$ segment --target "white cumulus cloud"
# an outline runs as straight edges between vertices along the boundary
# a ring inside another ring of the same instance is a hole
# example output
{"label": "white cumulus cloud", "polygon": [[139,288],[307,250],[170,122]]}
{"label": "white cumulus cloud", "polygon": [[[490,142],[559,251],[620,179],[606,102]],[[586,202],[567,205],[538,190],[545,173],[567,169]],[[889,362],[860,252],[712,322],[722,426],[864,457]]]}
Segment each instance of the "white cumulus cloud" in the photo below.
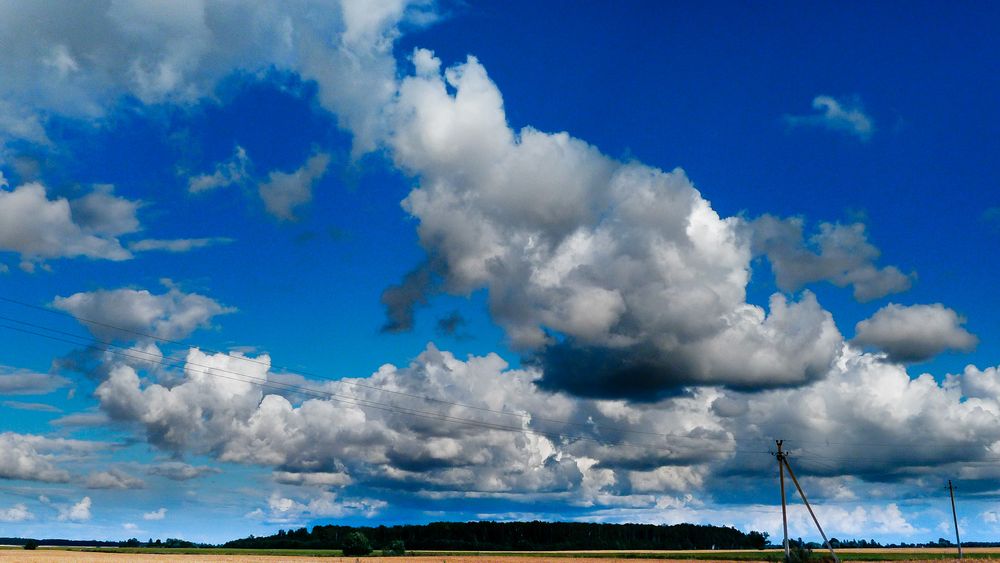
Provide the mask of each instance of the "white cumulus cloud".
{"label": "white cumulus cloud", "polygon": [[99,443],[46,437],[38,435],[5,432],[0,434],[0,478],[30,480],[48,482],[67,482],[70,478],[70,473],[57,465],[58,455],[93,451],[101,445]]}
{"label": "white cumulus cloud", "polygon": [[109,191],[97,191],[71,202],[63,198],[49,199],[45,186],[38,183],[27,183],[10,190],[0,185],[0,251],[16,252],[21,256],[22,268],[31,271],[36,263],[52,258],[81,257],[119,261],[131,258],[131,253],[122,246],[116,236],[138,230],[138,222],[135,218],[136,203],[112,195]]}
{"label": "white cumulus cloud", "polygon": [[58,521],[81,522],[89,521],[92,516],[91,512],[92,502],[90,496],[85,496],[78,502],[69,506],[58,507],[59,513],[57,517]]}
{"label": "white cumulus cloud", "polygon": [[143,513],[143,519],[149,521],[163,520],[166,517],[167,509],[162,507],[154,511]]}
{"label": "white cumulus cloud", "polygon": [[[517,347],[533,352],[545,369],[543,384],[585,395],[652,397],[683,385],[725,384],[746,387],[801,384],[826,373],[842,339],[830,317],[810,294],[790,302],[776,295],[769,311],[745,302],[752,243],[740,218],[721,218],[680,169],[668,172],[633,162],[621,164],[567,133],[548,134],[529,128],[516,132],[507,127],[501,94],[474,57],[441,73],[440,62],[425,50],[415,51],[416,74],[402,80],[390,143],[397,165],[418,177],[420,184],[402,203],[420,222],[417,233],[430,258],[426,265],[403,283],[385,292],[391,328],[405,328],[412,306],[436,289],[463,295],[487,287],[491,312]],[[551,339],[551,331],[566,336],[562,342]],[[438,275],[443,280],[440,289],[431,285]]]}
{"label": "white cumulus cloud", "polygon": [[421,25],[433,20],[434,3],[423,0],[325,1],[286,3],[182,0],[166,5],[105,0],[86,5],[68,4],[54,0],[42,0],[37,2],[0,4],[0,36],[7,38],[0,59],[0,74],[6,78],[0,86],[0,121],[6,135],[45,143],[44,118],[51,113],[82,117],[101,117],[117,100],[131,95],[144,103],[187,103],[212,95],[218,82],[238,69],[252,73],[274,68],[292,70],[317,83],[320,103],[335,114],[343,127],[353,132],[358,152],[374,148],[383,128],[382,110],[395,93],[395,63],[391,49],[400,24]]}
{"label": "white cumulus cloud", "polygon": [[977,345],[979,339],[960,326],[966,321],[954,311],[939,303],[938,304],[905,306],[892,303],[878,310],[871,318],[860,321],[856,326],[856,335],[852,342],[861,346],[870,346],[885,352],[889,361],[904,362],[918,362],[927,360],[947,350],[969,351]]}
{"label": "white cumulus cloud", "polygon": [[185,293],[168,283],[168,291],[162,294],[154,294],[146,290],[138,290],[126,288],[77,293],[66,297],[58,297],[52,302],[55,307],[90,322],[80,321],[97,337],[109,340],[137,340],[142,333],[171,340],[185,338],[198,328],[209,326],[213,317],[234,311],[209,298],[195,293]]}
{"label": "white cumulus cloud", "polygon": [[22,503],[19,503],[9,508],[0,508],[0,522],[5,522],[9,523],[18,522],[34,519],[35,516],[29,511],[26,505]]}
{"label": "white cumulus cloud", "polygon": [[[271,375],[268,356],[246,357],[189,350],[183,374],[169,387],[143,379],[133,366],[115,364],[95,392],[103,410],[119,421],[137,424],[152,445],[174,454],[207,455],[224,462],[270,467],[275,484],[301,486],[297,491],[343,488],[331,506],[341,505],[356,485],[372,484],[409,491],[426,499],[495,498],[533,503],[543,499],[610,510],[650,508],[669,501],[668,497],[699,491],[708,499],[718,486],[773,472],[773,458],[765,454],[775,438],[784,438],[797,472],[816,501],[856,502],[876,486],[912,492],[952,473],[980,479],[998,476],[988,468],[1000,439],[1000,376],[996,368],[969,368],[940,382],[929,375],[911,377],[903,366],[843,344],[825,378],[794,387],[745,392],[717,386],[702,386],[653,402],[587,399],[551,393],[538,386],[544,375],[537,367],[511,368],[496,354],[462,360],[431,346],[407,367],[384,366],[367,378],[328,382],[294,379],[314,391],[282,394],[256,384],[282,385],[292,380]],[[308,519],[312,500],[281,494],[255,516],[285,522]],[[869,527],[911,533],[901,508],[867,506],[858,515]],[[176,461],[171,467],[149,472],[183,480],[200,472]],[[868,448],[858,457],[857,443],[891,444],[895,447]],[[449,397],[447,406],[419,397]]]}

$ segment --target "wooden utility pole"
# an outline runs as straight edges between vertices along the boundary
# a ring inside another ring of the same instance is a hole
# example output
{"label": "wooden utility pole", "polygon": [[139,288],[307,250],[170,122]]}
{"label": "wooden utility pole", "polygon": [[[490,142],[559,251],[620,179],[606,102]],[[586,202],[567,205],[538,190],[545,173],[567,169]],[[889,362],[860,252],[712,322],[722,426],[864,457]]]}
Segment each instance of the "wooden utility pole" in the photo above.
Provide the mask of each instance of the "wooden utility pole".
{"label": "wooden utility pole", "polygon": [[953,518],[955,529],[956,538],[958,550],[958,558],[962,560],[963,556],[962,546],[960,538],[954,496],[954,489],[951,480],[949,480],[948,485],[951,501],[951,505],[953,513]]}
{"label": "wooden utility pole", "polygon": [[781,502],[783,525],[783,544],[786,563],[790,558],[790,554],[787,519],[786,498],[784,476],[785,454],[782,450],[783,440],[776,440],[777,450],[776,457],[778,461],[780,486],[781,492]]}

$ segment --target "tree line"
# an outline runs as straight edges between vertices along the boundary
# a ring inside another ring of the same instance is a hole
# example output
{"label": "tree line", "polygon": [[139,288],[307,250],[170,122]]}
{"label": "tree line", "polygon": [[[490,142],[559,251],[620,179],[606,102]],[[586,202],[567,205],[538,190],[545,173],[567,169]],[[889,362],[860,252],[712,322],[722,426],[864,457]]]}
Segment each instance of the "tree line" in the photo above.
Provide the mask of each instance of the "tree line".
{"label": "tree line", "polygon": [[284,531],[265,537],[249,537],[228,542],[223,547],[270,549],[342,549],[349,536],[356,532],[364,535],[374,549],[384,549],[400,543],[408,550],[461,550],[478,551],[501,550],[552,550],[705,549],[761,549],[767,545],[768,534],[754,531],[746,533],[731,527],[687,524],[667,525],[548,522],[502,522],[480,521],[476,522],[438,522],[422,525],[407,525],[368,527],[356,527],[336,525],[317,525],[310,531],[305,528]]}

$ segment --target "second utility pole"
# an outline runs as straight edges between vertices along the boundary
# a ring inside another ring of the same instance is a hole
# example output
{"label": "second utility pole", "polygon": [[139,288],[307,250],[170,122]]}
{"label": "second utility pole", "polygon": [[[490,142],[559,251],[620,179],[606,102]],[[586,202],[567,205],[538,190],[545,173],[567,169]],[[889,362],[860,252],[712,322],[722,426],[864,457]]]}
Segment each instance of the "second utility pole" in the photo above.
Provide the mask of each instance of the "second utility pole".
{"label": "second utility pole", "polygon": [[790,550],[789,546],[785,488],[784,475],[784,471],[785,455],[782,450],[783,440],[776,440],[777,448],[776,458],[778,462],[781,493],[781,501],[783,525],[783,531],[784,535],[783,544],[785,555],[785,562],[789,561],[790,557]]}
{"label": "second utility pole", "polygon": [[948,480],[948,488],[950,493],[954,524],[958,549],[958,558],[962,560],[963,556],[962,547],[959,532],[957,517],[957,513],[955,507],[955,502],[954,497],[953,486],[951,480]]}

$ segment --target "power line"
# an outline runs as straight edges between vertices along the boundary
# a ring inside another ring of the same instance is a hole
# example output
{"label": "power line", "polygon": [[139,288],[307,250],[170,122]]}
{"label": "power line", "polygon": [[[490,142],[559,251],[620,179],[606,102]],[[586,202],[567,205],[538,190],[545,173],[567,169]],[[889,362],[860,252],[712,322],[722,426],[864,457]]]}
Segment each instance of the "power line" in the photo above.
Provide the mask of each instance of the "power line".
{"label": "power line", "polygon": [[[515,412],[462,403],[355,382],[302,370],[296,370],[281,366],[276,366],[285,373],[336,382],[340,385],[348,385],[380,392],[479,411],[520,418],[524,420],[539,421],[591,429],[600,429],[617,432],[655,436],[666,438],[687,438],[686,436],[587,423],[541,417],[531,413]],[[82,323],[91,324],[166,343],[182,346],[190,346],[183,342],[74,315],[64,311],[60,311],[1,296],[0,301],[6,302],[60,316],[71,318]],[[89,338],[0,315],[0,319],[81,339],[85,338],[111,346],[117,346],[112,343]],[[272,370],[275,366],[270,363],[244,356],[233,356],[223,351],[198,347],[209,354],[224,354],[233,358],[267,367]]]}
{"label": "power line", "polygon": [[[446,400],[376,387],[353,382],[345,382],[340,379],[304,370],[290,368],[286,366],[275,366],[271,363],[244,356],[232,356],[244,361],[264,366],[272,369],[276,367],[287,373],[297,375],[339,382],[388,393],[406,396],[419,399],[500,414],[523,417],[528,416],[521,413],[491,409],[484,407],[459,403]],[[11,303],[52,314],[71,318],[81,323],[94,325],[166,343],[182,346],[188,346],[184,342],[130,329],[52,309],[0,296],[0,301]],[[198,347],[211,354],[227,354],[226,352],[205,347]],[[0,317],[10,321],[7,317]]]}
{"label": "power line", "polygon": [[956,444],[952,442],[945,442],[925,440],[920,440],[919,442],[909,443],[860,442],[854,441],[847,442],[826,440],[818,440],[793,438],[783,440],[786,442],[798,443],[807,442],[821,442],[825,445],[838,445],[855,447],[859,445],[866,446],[873,446],[882,448],[911,449],[917,446],[926,445],[932,445],[936,447],[955,448],[966,448],[969,446],[962,444]]}
{"label": "power line", "polygon": [[[551,438],[594,442],[602,446],[618,446],[663,451],[672,456],[686,457],[684,449],[735,455],[744,454],[762,454],[771,452],[745,449],[716,449],[687,445],[679,445],[680,451],[651,444],[642,444],[623,441],[603,440],[595,437],[532,429],[463,418],[436,412],[430,412],[390,403],[383,403],[359,397],[342,395],[328,391],[287,383],[270,381],[227,369],[185,360],[168,360],[161,355],[137,349],[104,342],[50,328],[0,316],[0,318],[71,337],[75,340],[32,331],[22,328],[1,324],[0,327],[35,336],[85,347],[98,351],[166,367],[182,368],[197,373],[223,379],[240,382],[278,391],[299,393],[361,408],[369,408],[414,417],[499,431],[505,431]],[[816,459],[836,461],[857,461],[865,459],[877,462],[888,461],[881,458],[823,456],[802,448],[804,455],[794,456],[810,460],[810,464],[823,466],[836,473],[837,468]],[[507,491],[476,491],[485,494],[518,494]],[[226,358],[236,359],[241,357],[226,354]],[[695,439],[689,437],[673,436],[677,438]],[[229,374],[234,377],[223,375],[217,372]],[[203,368],[197,371],[191,367]],[[135,353],[146,357],[137,357]]]}
{"label": "power line", "polygon": [[[223,368],[208,366],[189,361],[169,360],[155,354],[132,348],[121,351],[32,331],[22,328],[0,324],[1,328],[81,346],[131,359],[169,367],[184,368],[192,366],[204,369],[192,372],[219,378],[253,384],[263,387],[280,391],[301,393],[363,408],[370,408],[405,415],[495,430],[513,432],[554,438],[589,441],[608,446],[621,446],[662,450],[666,448],[652,444],[639,444],[625,441],[603,440],[595,437],[532,429],[464,418],[356,397],[286,383],[270,381]],[[718,453],[768,453],[765,451],[758,451],[727,449],[715,449],[686,445],[680,445],[675,447]],[[99,343],[114,348],[124,348],[113,344]],[[694,439],[689,437],[673,436],[677,438]],[[229,377],[216,372],[229,373]],[[141,354],[148,357],[139,357],[133,354]],[[678,452],[666,450],[673,455]],[[73,336],[82,341],[83,337]]]}
{"label": "power line", "polygon": [[[106,348],[116,348],[149,356],[150,359],[141,358],[125,355],[141,361],[154,361],[161,356],[141,350],[91,338],[29,322],[23,321],[0,315],[0,319],[41,330],[63,335],[80,341],[70,341],[8,326],[4,328],[54,339],[72,344],[85,346],[102,351],[110,351]],[[693,439],[688,436],[630,429],[546,418],[523,413],[516,415],[526,421],[538,421],[596,429],[612,430],[618,432],[648,435],[672,439]],[[511,413],[445,401],[437,401],[457,406],[501,414],[514,414]],[[374,386],[356,385],[360,387],[378,391],[394,392]],[[225,354],[228,358],[253,360],[242,356],[235,356],[221,352],[213,352],[217,354]],[[395,392],[395,393],[419,399],[426,398],[421,396],[407,393]],[[183,367],[183,364],[161,364],[170,367]],[[351,383],[331,378],[323,378],[338,383]],[[254,361],[261,365],[267,367],[267,362]],[[245,375],[238,372],[228,372],[241,376]],[[294,384],[279,383],[283,385],[294,387]],[[357,399],[359,400],[372,401],[369,399]],[[101,346],[93,344],[98,342]]]}
{"label": "power line", "polygon": [[[807,456],[812,458],[829,460],[834,461],[862,461],[879,462],[884,463],[891,460],[890,456],[883,457],[867,456],[833,456],[813,453],[809,450],[804,448],[800,451],[807,452]],[[991,460],[1000,461],[1000,458],[991,458],[985,457],[982,461]],[[954,456],[949,453],[946,457],[953,458]]]}
{"label": "power line", "polygon": [[[298,370],[279,366],[287,374],[296,375],[335,382],[340,386],[347,385],[358,388],[499,415],[515,417],[527,422],[542,422],[589,429],[659,437],[667,439],[696,440],[689,436],[603,425],[589,422],[577,422],[543,417],[524,412],[516,412],[473,405],[331,377],[303,370]],[[74,342],[9,326],[5,328],[99,350],[170,367],[183,367],[183,363],[167,364],[156,360],[159,356],[140,350],[1,315],[2,320],[70,337],[84,342]],[[178,346],[191,346],[184,342],[91,319],[13,299],[8,297],[0,296],[1,301],[59,316],[71,318],[81,323],[94,325]],[[933,445],[944,448],[968,448],[968,445],[921,440],[919,444],[844,442],[825,440],[809,440],[793,438],[784,442],[800,443],[809,442],[830,445],[873,446],[885,448],[911,449],[920,445]],[[494,424],[435,412],[422,411],[408,407],[351,396],[331,394],[331,398],[335,397],[372,405],[376,408],[402,409],[433,417],[449,417],[471,423]],[[267,388],[311,394],[328,392],[287,383],[267,381]],[[272,368],[272,364],[257,359],[202,347],[197,347],[209,354],[223,354],[230,358]],[[855,456],[845,457],[806,455],[814,461],[819,457],[833,461],[864,461],[885,462],[886,458]],[[616,444],[584,436],[553,432],[545,434]],[[138,358],[107,348],[116,348],[146,355],[152,358]],[[702,449],[706,451],[739,453],[740,450]],[[252,377],[240,373],[221,370],[242,377]],[[522,431],[521,427],[507,426],[510,430]],[[619,445],[630,445],[644,447],[622,441]],[[754,450],[746,453],[765,453]],[[207,368],[219,371],[221,368]],[[92,343],[99,343],[103,348]]]}
{"label": "power line", "polygon": [[[807,455],[796,455],[797,459],[807,460],[810,465],[817,465],[821,467],[825,468],[832,472],[839,472],[840,470],[838,467],[830,463],[820,461]],[[784,453],[788,456],[788,451]]]}

